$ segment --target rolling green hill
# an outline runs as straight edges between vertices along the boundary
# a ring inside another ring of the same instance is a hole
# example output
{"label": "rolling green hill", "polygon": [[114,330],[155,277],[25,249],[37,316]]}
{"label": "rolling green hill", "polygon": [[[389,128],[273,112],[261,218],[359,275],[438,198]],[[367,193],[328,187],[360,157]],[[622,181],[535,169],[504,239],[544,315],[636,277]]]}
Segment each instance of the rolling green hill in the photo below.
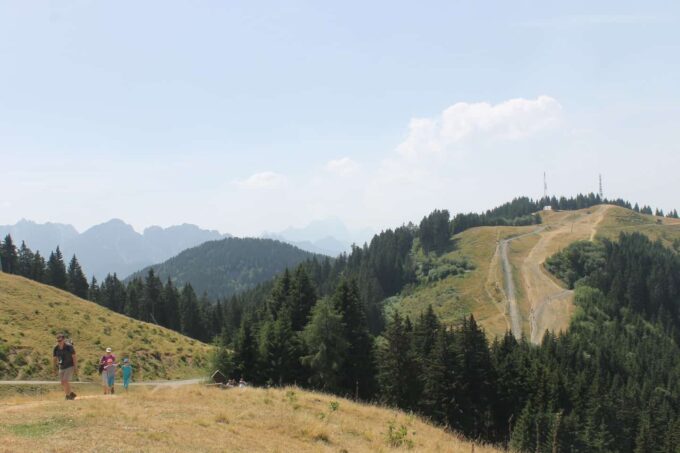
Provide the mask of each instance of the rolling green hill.
{"label": "rolling green hill", "polygon": [[205,292],[210,298],[225,297],[254,287],[258,284],[269,280],[287,268],[291,268],[315,255],[283,242],[269,239],[243,238],[229,238],[221,240],[210,241],[196,247],[186,250],[162,263],[148,267],[130,276],[127,280],[145,276],[151,268],[163,280],[170,278],[177,287],[189,282],[199,295]]}
{"label": "rolling green hill", "polygon": [[52,352],[56,332],[66,332],[74,343],[78,355],[81,379],[94,379],[97,375],[97,363],[106,347],[111,347],[116,355],[129,357],[135,366],[137,379],[168,379],[200,376],[209,350],[209,346],[164,328],[135,320],[113,312],[94,303],[78,298],[67,292],[20,277],[0,272],[0,379],[41,379],[52,378]]}
{"label": "rolling green hill", "polygon": [[389,300],[389,308],[396,308],[412,317],[416,316],[431,304],[443,320],[454,322],[471,312],[491,337],[502,335],[510,328],[511,322],[506,296],[499,246],[501,240],[518,237],[508,242],[508,256],[515,286],[522,332],[535,341],[539,341],[545,329],[558,331],[566,329],[574,312],[572,294],[543,269],[543,263],[548,257],[577,240],[616,239],[621,232],[640,232],[676,251],[680,250],[680,220],[643,214],[618,206],[603,205],[574,211],[553,211],[541,213],[543,220],[542,225],[478,227],[469,229],[453,236],[454,248],[440,256],[424,256],[415,244],[412,254],[417,269],[427,261],[431,272],[436,273],[453,262],[464,262],[470,264],[471,269],[431,281],[422,280]]}

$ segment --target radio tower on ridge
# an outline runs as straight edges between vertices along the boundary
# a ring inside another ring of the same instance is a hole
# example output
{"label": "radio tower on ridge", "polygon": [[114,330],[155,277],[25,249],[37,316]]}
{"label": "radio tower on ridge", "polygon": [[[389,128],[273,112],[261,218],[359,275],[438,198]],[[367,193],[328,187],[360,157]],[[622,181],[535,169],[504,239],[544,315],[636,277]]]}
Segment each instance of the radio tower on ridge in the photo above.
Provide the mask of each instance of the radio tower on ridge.
{"label": "radio tower on ridge", "polygon": [[602,180],[602,176],[603,175],[599,174],[599,196],[601,200],[604,200],[603,191]]}
{"label": "radio tower on ridge", "polygon": [[544,171],[544,199],[546,199],[548,195],[547,181],[546,174]]}

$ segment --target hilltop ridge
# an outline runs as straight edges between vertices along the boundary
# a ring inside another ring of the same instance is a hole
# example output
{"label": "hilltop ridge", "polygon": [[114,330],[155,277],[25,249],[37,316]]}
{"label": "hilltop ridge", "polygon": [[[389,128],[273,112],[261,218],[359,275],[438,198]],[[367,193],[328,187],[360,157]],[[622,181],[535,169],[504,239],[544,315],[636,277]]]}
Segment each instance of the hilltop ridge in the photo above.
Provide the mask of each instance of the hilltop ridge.
{"label": "hilltop ridge", "polygon": [[145,379],[193,377],[202,374],[201,369],[205,364],[209,346],[165,328],[135,320],[111,311],[92,302],[81,299],[67,292],[17,276],[0,272],[0,379],[40,379],[53,378],[51,357],[55,333],[66,332],[75,345],[79,358],[80,379],[94,379],[97,375],[97,363],[106,347],[112,347],[117,356],[129,356],[137,369],[137,379]]}
{"label": "hilltop ridge", "polygon": [[[597,205],[574,211],[541,211],[542,224],[538,225],[516,226],[486,226],[470,228],[453,236],[455,249],[435,259],[436,263],[465,260],[474,266],[473,270],[448,277],[436,282],[421,284],[390,300],[392,306],[414,317],[432,303],[436,312],[446,320],[457,321],[463,315],[472,313],[491,337],[503,335],[506,330],[512,330],[512,317],[502,261],[502,243],[507,240],[507,254],[516,294],[521,330],[519,334],[524,334],[534,342],[539,342],[546,329],[558,332],[567,328],[574,312],[573,293],[545,271],[543,264],[547,258],[577,240],[616,239],[621,232],[641,232],[671,248],[680,249],[680,220],[639,213],[623,207],[612,205]],[[416,262],[425,258],[415,255]]]}

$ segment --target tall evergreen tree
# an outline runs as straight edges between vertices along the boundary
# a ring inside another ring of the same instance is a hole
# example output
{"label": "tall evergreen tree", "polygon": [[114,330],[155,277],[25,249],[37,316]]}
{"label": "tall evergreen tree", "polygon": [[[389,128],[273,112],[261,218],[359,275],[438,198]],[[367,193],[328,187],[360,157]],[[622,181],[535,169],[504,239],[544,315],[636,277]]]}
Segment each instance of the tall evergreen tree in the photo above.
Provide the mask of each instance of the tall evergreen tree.
{"label": "tall evergreen tree", "polygon": [[6,273],[14,274],[18,273],[18,256],[16,247],[10,235],[9,234],[5,236],[4,241],[0,245],[0,259],[2,271]]}
{"label": "tall evergreen tree", "polygon": [[317,300],[317,296],[315,288],[304,266],[300,265],[295,271],[290,287],[290,295],[289,299],[292,328],[295,331],[302,331],[309,321],[311,311]]}
{"label": "tall evergreen tree", "polygon": [[65,263],[64,263],[62,254],[59,247],[57,247],[55,252],[51,253],[47,263],[46,275],[47,279],[47,283],[57,288],[67,290],[67,275]]}
{"label": "tall evergreen tree", "polygon": [[178,291],[169,277],[164,287],[161,299],[163,299],[165,315],[165,327],[169,328],[173,330],[179,331],[181,325],[179,309],[179,303],[180,297]]}
{"label": "tall evergreen tree", "polygon": [[186,284],[182,290],[179,306],[180,316],[181,333],[190,337],[200,339],[203,334],[203,326],[197,298],[192,286],[190,284]]}
{"label": "tall evergreen tree", "polygon": [[30,279],[35,279],[32,272],[33,268],[33,263],[35,256],[31,250],[27,246],[23,240],[18,252],[17,271],[18,274]]}
{"label": "tall evergreen tree", "polygon": [[258,368],[259,359],[258,358],[258,347],[253,324],[253,320],[249,315],[242,319],[240,327],[234,343],[234,365],[239,377],[257,382],[259,377]]}
{"label": "tall evergreen tree", "polygon": [[88,297],[88,293],[89,285],[80,265],[75,255],[74,254],[68,266],[66,287],[70,292],[78,297],[85,299]]}
{"label": "tall evergreen tree", "polygon": [[167,324],[166,314],[162,309],[162,301],[161,301],[163,286],[161,281],[155,274],[153,269],[149,269],[144,283],[144,296],[141,303],[139,316],[143,321],[156,323],[163,326]]}
{"label": "tall evergreen tree", "polygon": [[348,343],[340,385],[347,393],[352,394],[358,391],[358,395],[366,399],[374,393],[373,346],[373,340],[369,332],[364,308],[360,298],[356,280],[343,279],[337,288],[332,298],[332,302],[336,311],[341,314],[342,322],[344,326],[344,336]]}
{"label": "tall evergreen tree", "polygon": [[33,260],[31,267],[31,276],[34,280],[42,283],[46,281],[46,263],[43,257],[41,256],[39,251],[36,251],[34,255]]}
{"label": "tall evergreen tree", "polygon": [[302,355],[301,342],[297,334],[292,330],[290,315],[287,310],[282,310],[276,320],[270,320],[263,325],[260,330],[259,353],[261,364],[259,368],[260,372],[271,384],[280,385],[294,383],[301,375],[300,355]]}
{"label": "tall evergreen tree", "polygon": [[302,357],[302,363],[310,369],[310,383],[315,387],[328,391],[337,391],[341,389],[342,371],[348,346],[344,333],[344,327],[341,314],[335,309],[332,302],[325,298],[318,301],[312,311],[312,318],[304,331],[303,336],[308,354]]}
{"label": "tall evergreen tree", "polygon": [[89,285],[88,296],[88,300],[95,302],[99,300],[100,294],[100,290],[98,282],[94,275],[93,275]]}
{"label": "tall evergreen tree", "polygon": [[404,319],[395,311],[382,337],[377,340],[377,378],[380,385],[380,391],[381,399],[384,403],[408,410],[416,409],[418,396],[414,391],[418,386],[417,360],[412,349],[412,341],[408,318]]}

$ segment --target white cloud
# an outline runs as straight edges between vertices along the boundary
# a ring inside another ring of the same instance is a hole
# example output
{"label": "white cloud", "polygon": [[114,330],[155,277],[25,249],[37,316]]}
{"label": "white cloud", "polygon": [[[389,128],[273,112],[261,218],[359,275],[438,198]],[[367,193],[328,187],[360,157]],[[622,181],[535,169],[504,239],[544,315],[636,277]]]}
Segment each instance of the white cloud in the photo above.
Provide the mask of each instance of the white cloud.
{"label": "white cloud", "polygon": [[343,158],[332,160],[327,163],[325,168],[329,172],[338,176],[346,177],[355,174],[359,169],[358,163],[347,157],[343,157]]}
{"label": "white cloud", "polygon": [[554,98],[547,96],[540,96],[534,100],[519,98],[492,105],[488,103],[473,103],[459,102],[445,109],[439,116],[432,118],[415,118],[410,121],[408,137],[396,149],[401,156],[414,157],[425,155],[441,154],[467,145],[501,141],[517,141],[531,137],[555,128],[560,124],[562,107]]}
{"label": "white cloud", "polygon": [[248,189],[263,189],[279,187],[286,182],[285,176],[271,171],[266,171],[262,172],[256,173],[243,180],[235,180],[234,184],[240,187]]}

